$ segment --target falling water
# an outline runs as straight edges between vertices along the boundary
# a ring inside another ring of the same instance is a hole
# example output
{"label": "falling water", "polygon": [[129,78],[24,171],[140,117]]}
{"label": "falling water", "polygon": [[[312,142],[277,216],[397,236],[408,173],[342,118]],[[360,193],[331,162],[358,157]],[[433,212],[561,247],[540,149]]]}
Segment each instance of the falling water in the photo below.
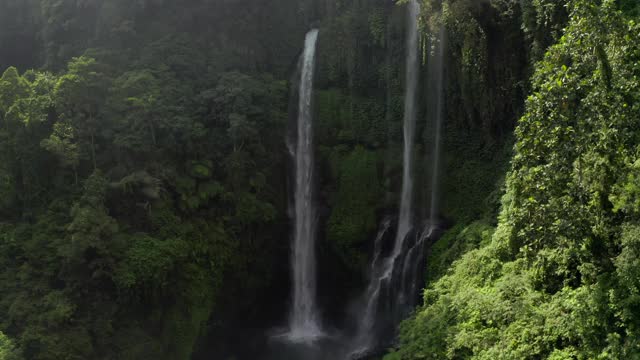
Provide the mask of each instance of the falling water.
{"label": "falling water", "polygon": [[370,269],[370,274],[371,278],[363,297],[358,305],[360,309],[358,326],[356,336],[352,343],[349,356],[351,358],[356,358],[366,353],[370,348],[375,338],[373,331],[376,323],[381,292],[388,286],[389,276],[385,274],[390,266],[389,258],[383,258],[384,243],[387,234],[391,228],[391,219],[385,219],[382,224],[375,239],[373,258]]}
{"label": "falling water", "polygon": [[315,53],[318,30],[314,29],[307,33],[302,61],[301,79],[299,90],[299,103],[297,127],[297,144],[295,148],[295,193],[294,197],[295,219],[295,227],[292,258],[293,290],[293,306],[290,316],[288,339],[297,342],[311,342],[322,335],[319,324],[315,300],[316,294],[316,275],[315,244],[316,214],[313,198],[313,169],[314,165],[313,150],[313,132],[311,106],[315,61]]}
{"label": "falling water", "polygon": [[419,274],[421,262],[419,257],[424,251],[425,242],[438,234],[440,224],[438,224],[439,176],[441,152],[441,139],[443,116],[443,101],[444,57],[446,34],[445,27],[441,25],[438,35],[432,45],[434,51],[429,54],[428,62],[429,96],[429,104],[430,112],[428,118],[433,127],[433,151],[430,157],[432,169],[429,219],[422,230],[415,243],[410,247],[404,259],[404,265],[402,273],[401,288],[397,300],[408,307],[414,307],[411,296],[418,291],[417,274]]}
{"label": "falling water", "polygon": [[[410,247],[405,259],[402,279],[400,296],[407,294],[413,294],[418,290],[416,274],[419,270],[418,266],[422,262],[416,257],[423,253],[425,242],[433,237],[438,231],[439,176],[441,152],[441,139],[443,116],[443,103],[444,55],[446,35],[445,27],[441,25],[438,35],[433,44],[434,51],[429,54],[428,65],[428,76],[430,85],[429,92],[431,101],[428,105],[431,109],[428,120],[433,126],[433,151],[430,157],[432,168],[429,219],[414,245]],[[410,299],[403,299],[411,307]]]}
{"label": "falling water", "polygon": [[[415,136],[416,95],[419,73],[418,48],[418,24],[419,6],[416,0],[411,0],[408,5],[406,75],[406,88],[404,108],[404,141],[403,164],[403,181],[397,230],[392,253],[381,262],[379,258],[380,254],[376,252],[372,266],[372,276],[363,298],[364,306],[356,331],[350,357],[357,357],[367,352],[374,346],[373,342],[376,337],[374,329],[378,321],[379,310],[382,306],[381,299],[394,292],[394,278],[396,274],[402,275],[405,241],[412,228],[413,170],[413,148]],[[379,233],[376,243],[382,239],[383,233]],[[387,311],[396,312],[392,305]],[[383,227],[385,233],[387,228]]]}
{"label": "falling water", "polygon": [[430,217],[430,223],[434,228],[437,224],[439,192],[439,177],[441,150],[441,137],[443,118],[443,103],[444,91],[443,87],[444,71],[444,52],[446,44],[446,32],[443,24],[441,25],[438,36],[438,40],[436,44],[437,49],[432,61],[430,63],[430,72],[434,78],[436,102],[434,109],[435,113],[433,117],[435,124],[433,159],[433,165],[431,186]]}
{"label": "falling water", "polygon": [[417,23],[419,12],[419,6],[416,0],[411,0],[408,5],[409,9],[407,36],[406,82],[404,110],[404,141],[403,164],[403,179],[399,218],[394,256],[395,258],[401,252],[405,237],[411,228],[412,220],[413,176],[413,149],[415,134],[416,102],[416,92],[417,88],[419,67],[418,58],[418,32]]}
{"label": "falling water", "polygon": [[385,218],[382,223],[382,225],[375,239],[374,244],[373,261],[372,259],[370,270],[370,274],[374,275],[377,268],[379,268],[379,261],[381,260],[383,249],[383,244],[384,238],[391,226],[391,222],[392,222],[390,218]]}

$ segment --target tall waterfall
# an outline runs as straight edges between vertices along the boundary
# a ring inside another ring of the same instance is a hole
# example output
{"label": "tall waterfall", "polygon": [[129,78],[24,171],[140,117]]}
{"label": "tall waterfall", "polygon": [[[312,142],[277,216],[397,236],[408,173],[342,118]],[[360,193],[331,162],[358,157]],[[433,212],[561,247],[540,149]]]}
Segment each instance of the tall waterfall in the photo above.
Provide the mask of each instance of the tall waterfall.
{"label": "tall waterfall", "polygon": [[404,111],[404,125],[403,178],[401,198],[397,233],[393,256],[397,257],[401,251],[405,238],[412,226],[413,172],[413,151],[415,135],[416,109],[416,95],[419,73],[418,50],[418,30],[417,23],[419,12],[419,6],[416,0],[411,0],[408,5],[407,42],[406,75]]}
{"label": "tall waterfall", "polygon": [[444,90],[443,86],[444,72],[444,54],[446,43],[446,33],[444,25],[441,25],[438,36],[435,53],[430,57],[429,68],[429,75],[434,84],[433,92],[435,95],[435,103],[433,106],[433,112],[431,116],[435,125],[434,134],[433,163],[431,185],[430,218],[429,222],[431,226],[436,226],[437,222],[439,199],[439,175],[440,169],[442,124],[444,115],[443,111],[444,99]]}
{"label": "tall waterfall", "polygon": [[411,0],[408,4],[407,34],[406,83],[404,109],[404,128],[403,179],[397,231],[393,248],[387,258],[380,260],[380,244],[389,227],[386,221],[382,226],[376,239],[376,247],[371,272],[371,279],[362,300],[364,304],[357,326],[356,334],[351,351],[351,355],[356,357],[366,353],[372,349],[377,336],[377,328],[380,322],[389,322],[389,318],[394,318],[398,311],[398,298],[402,285],[402,276],[404,272],[406,255],[406,241],[412,228],[413,204],[413,150],[415,137],[416,109],[416,96],[419,74],[418,43],[418,18],[420,9],[417,0]]}
{"label": "tall waterfall", "polygon": [[433,151],[428,158],[432,167],[431,172],[431,190],[429,212],[429,218],[419,234],[414,238],[415,242],[409,246],[405,256],[397,302],[406,307],[414,307],[415,295],[420,290],[419,275],[423,261],[425,242],[438,236],[439,226],[438,220],[439,212],[439,177],[441,157],[444,96],[443,82],[444,78],[444,55],[446,35],[444,25],[441,26],[435,41],[430,42],[430,48],[434,50],[428,54],[428,103],[429,112],[427,116],[427,120],[433,130],[432,138],[433,144]]}
{"label": "tall waterfall", "polygon": [[299,101],[297,125],[297,143],[294,150],[295,162],[295,175],[294,214],[295,218],[294,237],[291,261],[293,282],[293,305],[290,317],[288,338],[292,341],[309,342],[322,335],[319,323],[319,318],[316,306],[316,269],[315,248],[316,226],[316,212],[313,197],[313,177],[314,167],[313,144],[313,130],[311,104],[312,100],[316,44],[318,36],[318,29],[313,29],[307,33],[302,58],[302,66],[299,90]]}

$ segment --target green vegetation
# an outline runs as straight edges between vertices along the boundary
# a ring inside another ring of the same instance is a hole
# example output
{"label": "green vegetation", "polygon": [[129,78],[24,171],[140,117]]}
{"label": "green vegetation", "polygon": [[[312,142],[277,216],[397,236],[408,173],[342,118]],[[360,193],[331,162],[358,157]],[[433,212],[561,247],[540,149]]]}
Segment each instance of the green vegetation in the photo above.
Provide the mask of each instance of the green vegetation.
{"label": "green vegetation", "polygon": [[[442,277],[432,282],[425,291],[425,305],[402,326],[399,346],[388,359],[444,359],[463,358],[486,359],[633,359],[640,356],[637,309],[637,256],[638,221],[636,209],[638,138],[639,67],[640,44],[637,40],[638,23],[628,6],[618,7],[615,1],[572,1],[569,5],[569,24],[558,43],[552,46],[536,66],[531,95],[516,131],[517,140],[497,228],[491,239],[478,241],[472,228],[443,238],[454,246],[479,247],[461,256]],[[446,258],[453,248],[449,247],[440,258]]]}
{"label": "green vegetation", "polygon": [[[111,46],[99,39],[72,40],[65,31],[75,29],[77,38],[88,36],[79,29],[88,25],[74,20],[93,21],[69,2],[42,2],[42,14],[48,24],[43,30],[47,43],[45,68],[22,73],[10,66],[0,78],[1,203],[0,276],[0,327],[13,341],[2,335],[1,359],[12,359],[20,353],[27,359],[189,359],[197,341],[208,333],[210,315],[223,300],[226,273],[250,273],[234,288],[235,293],[255,292],[269,284],[269,263],[257,260],[256,253],[271,254],[276,250],[275,230],[286,215],[280,190],[287,102],[286,84],[266,72],[249,74],[236,71],[222,71],[216,58],[207,57],[207,49],[193,37],[174,33],[158,40],[144,39],[138,52],[124,45]],[[68,57],[83,50],[85,40],[102,46],[77,57]],[[74,18],[69,28],[51,28],[62,24],[59,15]],[[240,311],[256,300],[242,301],[229,311]],[[54,64],[68,60],[65,71]]]}
{"label": "green vegetation", "polygon": [[[381,187],[379,183],[378,164],[375,153],[368,151],[361,147],[357,147],[350,153],[345,155],[339,154],[334,155],[338,164],[337,171],[339,178],[337,182],[338,187],[334,195],[331,217],[328,222],[328,232],[327,237],[338,247],[337,252],[345,257],[343,261],[356,270],[365,264],[364,254],[362,250],[364,244],[368,239],[367,235],[375,232],[377,226],[376,211],[381,193]],[[367,191],[362,191],[363,187]]]}
{"label": "green vegetation", "polygon": [[2,333],[0,333],[0,358],[7,360],[17,360],[21,359],[17,352],[15,347],[10,339],[9,339]]}
{"label": "green vegetation", "polygon": [[[283,130],[284,114],[271,103],[283,103],[284,86],[268,77],[255,78],[237,73],[224,73],[210,84],[183,86],[182,90],[159,85],[174,82],[178,87],[177,74],[167,69],[149,70],[128,70],[121,75],[95,59],[85,56],[71,60],[68,71],[60,75],[36,71],[20,76],[14,67],[6,70],[1,79],[2,93],[3,202],[0,211],[6,216],[2,226],[2,300],[2,327],[21,334],[19,343],[27,359],[94,358],[107,354],[119,358],[140,358],[142,353],[179,359],[188,358],[216,302],[224,271],[245,266],[242,254],[255,246],[255,231],[273,225],[277,215],[273,186],[267,179],[274,163],[272,156],[282,144],[276,136],[258,137]],[[116,331],[147,338],[144,350]]]}
{"label": "green vegetation", "polygon": [[[344,0],[129,1],[125,0],[0,0],[0,360],[234,358],[234,343],[250,329],[274,325],[284,313],[288,295],[290,168],[286,136],[295,113],[296,63],[308,28],[320,27],[314,100],[320,277],[322,310],[338,317],[362,284],[372,241],[383,214],[396,212],[400,188],[406,18],[404,1]],[[640,6],[636,0],[421,0],[422,62],[416,148],[416,215],[426,219],[431,182],[431,141],[428,66],[430,45],[441,25],[448,31],[445,64],[445,113],[440,216],[451,228],[426,251],[424,304],[401,326],[399,338],[387,359],[640,359],[640,69]]]}

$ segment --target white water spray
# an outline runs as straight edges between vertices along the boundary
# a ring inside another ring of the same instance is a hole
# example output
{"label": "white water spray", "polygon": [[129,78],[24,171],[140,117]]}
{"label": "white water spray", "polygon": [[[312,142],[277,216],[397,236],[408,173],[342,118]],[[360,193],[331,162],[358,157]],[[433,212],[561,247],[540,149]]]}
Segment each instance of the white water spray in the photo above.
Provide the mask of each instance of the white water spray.
{"label": "white water spray", "polygon": [[[402,271],[402,258],[405,241],[412,227],[413,205],[413,151],[415,136],[416,108],[416,96],[419,74],[418,43],[418,19],[420,8],[417,0],[411,0],[408,4],[406,74],[404,110],[404,126],[403,179],[397,231],[392,252],[386,259],[380,261],[379,254],[375,253],[371,279],[364,298],[365,304],[363,313],[358,324],[356,336],[350,356],[357,357],[367,352],[374,346],[375,334],[374,330],[380,305],[380,300],[384,293],[392,293],[394,270],[399,266],[398,271]],[[378,233],[378,239],[385,234]],[[395,313],[397,309],[388,309]]]}
{"label": "white water spray", "polygon": [[416,0],[411,0],[408,5],[409,8],[407,36],[406,82],[404,109],[404,141],[403,164],[403,180],[397,234],[393,257],[397,257],[402,250],[405,238],[412,226],[413,173],[413,149],[415,136],[416,108],[416,95],[419,73],[418,50],[418,27],[419,6]]}
{"label": "white water spray", "polygon": [[430,66],[430,71],[435,83],[435,91],[436,101],[434,109],[435,113],[433,116],[435,124],[432,178],[431,185],[430,218],[429,222],[432,227],[437,226],[438,207],[439,195],[439,178],[441,151],[441,139],[442,127],[444,115],[443,111],[444,99],[443,78],[444,80],[444,54],[446,43],[446,31],[444,25],[441,25],[438,37],[437,49]]}
{"label": "white water spray", "polygon": [[314,167],[313,144],[313,129],[311,108],[313,89],[316,44],[318,36],[318,29],[313,29],[306,34],[304,53],[302,57],[302,66],[299,93],[299,102],[297,128],[297,143],[295,147],[295,192],[294,197],[295,219],[294,238],[291,265],[293,277],[293,307],[290,315],[288,339],[295,342],[312,342],[323,334],[320,328],[316,302],[316,261],[315,257],[316,213],[313,198],[313,175]]}

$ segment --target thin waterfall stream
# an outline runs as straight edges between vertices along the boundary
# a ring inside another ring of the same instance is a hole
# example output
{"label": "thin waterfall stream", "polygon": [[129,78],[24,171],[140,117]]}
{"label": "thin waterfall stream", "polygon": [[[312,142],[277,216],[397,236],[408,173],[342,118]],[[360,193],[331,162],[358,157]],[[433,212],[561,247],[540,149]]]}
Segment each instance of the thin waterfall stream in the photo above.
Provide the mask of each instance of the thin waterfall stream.
{"label": "thin waterfall stream", "polygon": [[429,218],[429,222],[432,227],[436,226],[438,221],[437,219],[439,208],[440,168],[442,140],[442,129],[444,114],[444,55],[446,44],[446,31],[444,25],[441,25],[438,35],[435,54],[431,57],[432,61],[429,62],[429,73],[435,84],[434,90],[436,98],[433,117],[435,124],[434,138],[433,145],[434,148],[432,157],[433,161],[431,185],[431,194]]}
{"label": "thin waterfall stream", "polygon": [[387,344],[398,323],[409,314],[415,306],[422,283],[422,271],[426,243],[438,236],[439,174],[441,151],[444,97],[443,89],[444,73],[444,56],[446,32],[443,25],[432,44],[432,50],[428,55],[428,102],[429,112],[427,120],[432,131],[433,150],[428,158],[431,169],[430,199],[428,218],[422,226],[414,225],[413,210],[414,186],[413,157],[416,123],[416,96],[420,67],[418,56],[418,26],[419,5],[415,0],[408,3],[406,83],[404,122],[403,180],[396,232],[392,249],[386,257],[382,254],[383,242],[390,228],[390,220],[385,218],[375,239],[373,258],[370,267],[370,277],[369,284],[360,301],[361,310],[350,354],[350,358],[359,358],[376,351]]}
{"label": "thin waterfall stream", "polygon": [[314,167],[313,141],[312,102],[316,44],[319,30],[313,29],[307,33],[302,58],[302,65],[299,92],[299,100],[297,124],[297,136],[294,154],[295,160],[294,221],[294,234],[291,261],[293,285],[293,302],[290,317],[288,339],[295,342],[308,342],[321,337],[323,333],[320,326],[316,302],[316,269],[315,246],[317,216],[315,207],[313,189],[314,181],[313,177]]}
{"label": "thin waterfall stream", "polygon": [[413,161],[416,121],[416,96],[419,74],[418,43],[418,19],[420,8],[417,0],[411,0],[408,4],[407,41],[406,78],[405,89],[403,130],[404,140],[403,163],[403,180],[396,241],[392,257],[395,260],[399,255],[402,250],[405,238],[412,226],[413,216],[412,210],[413,200]]}
{"label": "thin waterfall stream", "polygon": [[[416,274],[420,271],[419,267],[421,263],[419,258],[424,252],[425,241],[433,239],[439,229],[439,201],[440,191],[439,187],[442,140],[442,130],[444,115],[443,111],[444,101],[444,53],[446,45],[446,29],[441,25],[436,38],[431,47],[434,51],[429,53],[428,64],[428,78],[431,86],[428,91],[430,95],[430,113],[427,117],[433,128],[433,150],[429,158],[431,166],[431,189],[429,209],[429,218],[417,239],[416,243],[409,249],[405,260],[402,278],[402,289],[400,295],[404,301],[408,300],[405,294],[411,295],[420,290]],[[413,306],[409,301],[408,305]]]}
{"label": "thin waterfall stream", "polygon": [[[405,241],[412,228],[413,214],[413,161],[416,121],[416,96],[420,66],[418,56],[418,19],[420,8],[417,0],[412,0],[408,3],[407,26],[407,42],[406,73],[403,134],[404,138],[403,163],[403,178],[397,230],[394,245],[390,255],[381,262],[377,257],[373,263],[372,276],[363,298],[365,305],[357,325],[356,334],[351,355],[353,357],[357,357],[367,353],[374,347],[377,336],[375,329],[379,322],[380,309],[383,302],[389,304],[386,298],[392,296],[394,292],[394,279],[399,269],[403,268]],[[396,313],[395,304],[391,303],[384,311],[388,313]],[[383,226],[381,231],[387,232],[388,227]],[[385,234],[379,233],[378,239]],[[379,257],[379,253],[374,256]]]}

